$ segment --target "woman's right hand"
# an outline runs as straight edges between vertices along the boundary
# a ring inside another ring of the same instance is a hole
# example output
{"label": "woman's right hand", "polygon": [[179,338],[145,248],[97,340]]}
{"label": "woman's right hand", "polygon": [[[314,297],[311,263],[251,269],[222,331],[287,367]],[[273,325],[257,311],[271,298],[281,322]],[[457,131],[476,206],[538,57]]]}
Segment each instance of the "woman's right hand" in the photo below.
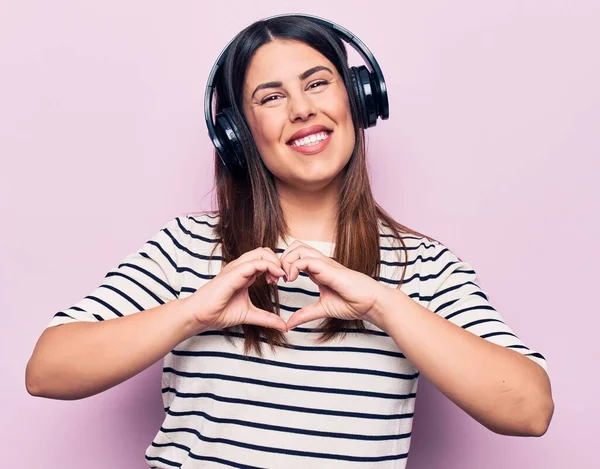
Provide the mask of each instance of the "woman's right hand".
{"label": "woman's right hand", "polygon": [[189,312],[197,323],[199,330],[216,330],[242,324],[249,324],[277,329],[284,332],[288,329],[284,320],[276,314],[255,307],[250,300],[248,289],[254,282],[258,276],[265,272],[268,283],[276,283],[279,278],[286,274],[280,267],[280,260],[271,249],[261,247],[243,254],[238,258],[223,267],[220,273],[190,296],[181,300],[185,310]]}

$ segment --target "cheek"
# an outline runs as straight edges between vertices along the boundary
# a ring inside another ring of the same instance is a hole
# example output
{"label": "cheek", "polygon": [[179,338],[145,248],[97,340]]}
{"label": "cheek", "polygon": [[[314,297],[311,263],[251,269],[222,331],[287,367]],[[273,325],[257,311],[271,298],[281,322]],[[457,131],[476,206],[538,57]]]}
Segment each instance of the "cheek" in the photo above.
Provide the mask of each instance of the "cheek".
{"label": "cheek", "polygon": [[267,146],[279,142],[281,131],[281,125],[278,119],[275,119],[273,115],[266,114],[262,116],[256,116],[253,132],[255,140],[259,146]]}
{"label": "cheek", "polygon": [[339,111],[340,113],[340,119],[344,124],[347,132],[352,136],[348,138],[352,140],[352,147],[354,144],[354,125],[352,120],[352,116],[350,107],[350,103],[347,95],[340,101],[343,103],[340,107]]}

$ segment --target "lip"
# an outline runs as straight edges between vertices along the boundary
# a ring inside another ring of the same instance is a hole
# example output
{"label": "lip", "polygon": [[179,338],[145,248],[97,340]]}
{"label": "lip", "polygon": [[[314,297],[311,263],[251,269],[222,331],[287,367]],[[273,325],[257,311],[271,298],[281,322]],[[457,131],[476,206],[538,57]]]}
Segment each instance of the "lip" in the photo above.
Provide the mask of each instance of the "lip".
{"label": "lip", "polygon": [[333,133],[331,131],[328,136],[323,140],[314,145],[308,146],[298,146],[288,145],[288,147],[297,152],[306,155],[312,155],[320,152],[324,150],[328,146],[331,141]]}
{"label": "lip", "polygon": [[288,139],[287,143],[288,145],[293,141],[297,139],[301,138],[324,131],[331,133],[331,129],[325,126],[321,125],[315,125],[302,129],[296,132]]}

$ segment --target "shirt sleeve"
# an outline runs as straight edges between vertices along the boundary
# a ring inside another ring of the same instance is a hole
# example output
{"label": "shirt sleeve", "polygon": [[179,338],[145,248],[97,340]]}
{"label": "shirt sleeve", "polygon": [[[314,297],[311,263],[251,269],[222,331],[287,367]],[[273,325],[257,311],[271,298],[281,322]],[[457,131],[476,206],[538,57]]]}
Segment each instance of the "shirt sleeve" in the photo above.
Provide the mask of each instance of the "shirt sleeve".
{"label": "shirt sleeve", "polygon": [[470,264],[461,260],[444,245],[436,243],[435,256],[435,272],[425,274],[433,281],[432,288],[428,289],[429,297],[428,309],[461,327],[493,343],[513,350],[527,357],[540,365],[548,373],[547,361],[543,355],[525,345],[491,304],[486,293],[480,286],[476,273]]}
{"label": "shirt sleeve", "polygon": [[155,307],[178,298],[180,290],[178,271],[178,257],[183,248],[182,239],[188,232],[184,225],[186,218],[176,217],[168,222],[163,228],[135,252],[128,255],[114,268],[107,273],[101,285],[72,306],[56,313],[47,327],[79,321],[93,322],[113,319]]}

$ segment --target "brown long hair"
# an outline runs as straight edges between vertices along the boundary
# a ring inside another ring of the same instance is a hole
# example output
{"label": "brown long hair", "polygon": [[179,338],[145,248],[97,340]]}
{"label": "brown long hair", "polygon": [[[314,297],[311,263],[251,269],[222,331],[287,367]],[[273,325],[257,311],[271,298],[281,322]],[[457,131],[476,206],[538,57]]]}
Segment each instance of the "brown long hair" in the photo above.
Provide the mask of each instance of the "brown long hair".
{"label": "brown long hair", "polygon": [[[246,158],[247,169],[242,176],[231,174],[223,165],[216,151],[214,160],[216,197],[218,218],[214,230],[220,241],[214,248],[211,255],[221,245],[223,265],[236,259],[244,253],[259,247],[269,247],[275,251],[280,236],[289,234],[275,185],[274,178],[261,159],[242,111],[242,93],[246,70],[254,53],[258,48],[274,39],[283,39],[301,41],[316,49],[333,63],[342,77],[347,90],[352,90],[347,52],[341,40],[331,31],[307,19],[299,17],[280,17],[254,23],[239,33],[234,40],[216,81],[216,112],[228,106],[235,116]],[[347,268],[363,273],[377,280],[380,273],[380,243],[379,222],[383,222],[393,233],[393,238],[406,248],[401,234],[411,234],[431,239],[395,221],[373,198],[366,161],[364,131],[361,127],[357,99],[353,92],[348,92],[355,133],[355,146],[352,156],[343,171],[343,180],[339,195],[335,248],[332,257]],[[285,335],[277,330],[250,325],[243,325],[245,354],[252,350],[261,355],[261,339],[271,346],[287,344]],[[260,275],[248,290],[254,306],[280,315],[280,307],[277,285],[268,285],[265,275]],[[345,329],[356,328],[366,330],[362,321],[345,321],[329,317],[323,323],[319,340],[326,341],[344,333]],[[402,285],[406,268],[406,263],[398,287]],[[400,263],[405,249],[398,249]]]}

